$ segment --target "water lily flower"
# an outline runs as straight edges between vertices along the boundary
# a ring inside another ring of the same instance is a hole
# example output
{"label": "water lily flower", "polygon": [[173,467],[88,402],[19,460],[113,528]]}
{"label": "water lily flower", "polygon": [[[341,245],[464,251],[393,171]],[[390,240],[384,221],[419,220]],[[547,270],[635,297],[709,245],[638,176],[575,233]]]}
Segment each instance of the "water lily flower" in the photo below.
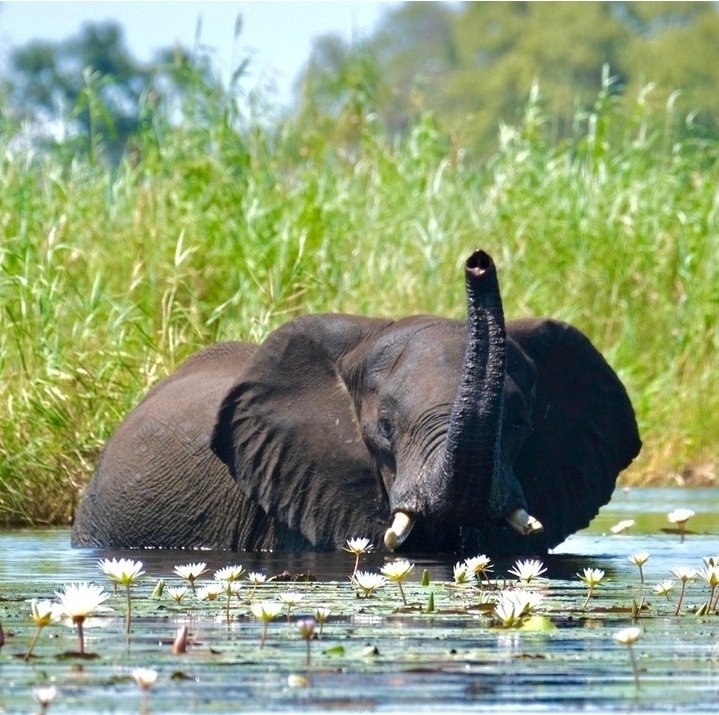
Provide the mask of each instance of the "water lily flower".
{"label": "water lily flower", "polygon": [[686,508],[678,508],[669,513],[667,517],[670,523],[677,524],[680,532],[680,539],[683,543],[685,532],[686,522],[696,514],[693,510]]}
{"label": "water lily flower", "polygon": [[69,618],[77,628],[79,643],[79,652],[80,656],[85,656],[83,625],[86,618],[97,611],[106,610],[112,610],[102,604],[110,595],[99,586],[84,582],[75,584],[71,583],[65,584],[62,591],[56,592],[56,596],[59,600],[59,610],[62,615]]}
{"label": "water lily flower", "polygon": [[230,582],[239,580],[245,573],[245,568],[241,565],[232,565],[216,570],[214,574],[214,579],[220,581],[228,581]]}
{"label": "water lily flower", "polygon": [[200,600],[215,601],[224,591],[221,584],[217,583],[212,583],[196,589],[196,597]]}
{"label": "water lily flower", "polygon": [[200,562],[196,563],[191,563],[184,565],[178,565],[174,567],[174,573],[180,577],[188,581],[194,594],[195,592],[195,582],[207,569],[207,564],[204,562]]}
{"label": "water lily flower", "polygon": [[267,577],[265,574],[258,572],[250,572],[247,576],[247,580],[251,583],[253,587],[247,599],[251,601],[251,600],[258,586],[265,583],[267,581]]}
{"label": "water lily flower", "polygon": [[521,625],[542,600],[542,595],[539,593],[516,589],[511,591],[502,591],[495,606],[494,613],[500,620],[505,627],[516,627]]}
{"label": "water lily flower", "polygon": [[32,693],[34,699],[40,706],[43,712],[45,712],[49,706],[55,699],[58,692],[56,687],[52,685],[48,686],[40,686],[33,688]]}
{"label": "water lily flower", "polygon": [[640,583],[644,583],[643,567],[645,563],[649,560],[650,554],[644,551],[640,551],[632,554],[628,557],[630,562],[634,564],[638,567],[640,576]]}
{"label": "water lily flower", "polygon": [[292,607],[296,606],[301,602],[303,598],[303,594],[296,592],[285,592],[278,595],[278,597],[281,603],[287,607],[287,618],[289,622]]}
{"label": "water lily flower", "polygon": [[300,635],[307,643],[306,660],[306,665],[309,666],[311,661],[310,643],[315,631],[316,623],[313,618],[306,618],[298,621],[297,624],[298,631]]}
{"label": "water lily flower", "polygon": [[468,585],[472,583],[470,576],[470,572],[467,566],[466,562],[457,562],[453,568],[453,580],[455,585],[462,586]]}
{"label": "water lily flower", "polygon": [[543,565],[542,561],[534,559],[529,559],[525,560],[517,560],[513,568],[509,569],[509,573],[516,576],[522,582],[529,583],[534,579],[545,573],[547,569]]}
{"label": "water lily flower", "polygon": [[185,587],[167,587],[167,593],[176,601],[179,605],[188,592],[188,589]]}
{"label": "water lily flower", "polygon": [[156,670],[149,668],[135,668],[131,673],[132,677],[140,688],[144,691],[149,690],[156,682],[158,678],[158,673]]}
{"label": "water lily flower", "polygon": [[239,596],[242,586],[237,580],[228,580],[219,582],[218,583],[220,593],[224,593],[227,597],[226,606],[226,618],[228,625],[230,621],[230,613],[231,601],[233,596]]}
{"label": "water lily flower", "polygon": [[687,582],[698,576],[698,571],[694,568],[683,566],[677,566],[672,568],[672,572],[682,583],[680,594],[674,616],[679,615],[685,592]]}
{"label": "water lily flower", "polygon": [[620,521],[616,524],[609,528],[611,532],[616,535],[620,534],[629,529],[636,524],[634,519],[627,519]]}
{"label": "water lily flower", "polygon": [[373,551],[374,547],[369,538],[352,538],[346,540],[346,546],[341,548],[355,556],[355,561],[352,576],[356,574],[359,564],[360,556]]}
{"label": "water lily flower", "polygon": [[324,606],[319,606],[314,609],[313,617],[319,625],[318,637],[322,637],[322,633],[324,624],[328,619],[331,613],[331,608]]}
{"label": "water lily flower", "polygon": [[596,569],[587,567],[583,569],[583,572],[576,575],[586,584],[588,589],[586,597],[581,610],[586,610],[589,600],[592,595],[594,590],[604,578],[605,572],[600,569]]}
{"label": "water lily flower", "polygon": [[672,579],[667,579],[661,581],[654,585],[653,589],[659,596],[665,596],[669,601],[669,595],[670,591],[674,588],[675,583]]}
{"label": "water lily flower", "polygon": [[283,606],[279,601],[263,601],[259,603],[251,604],[250,609],[253,615],[262,621],[263,625],[263,630],[260,645],[260,649],[264,648],[267,636],[268,624],[281,613]]}
{"label": "water lily flower", "polygon": [[44,600],[32,599],[30,603],[31,607],[31,615],[36,627],[36,631],[32,641],[27,651],[24,656],[25,661],[29,659],[40,635],[43,628],[57,621],[61,618],[57,605],[51,601],[46,599]]}
{"label": "water lily flower", "polygon": [[711,590],[708,605],[709,613],[716,608],[716,603],[714,603],[714,594],[719,583],[719,565],[712,565],[706,564],[698,573],[699,577],[706,581]]}
{"label": "water lily flower", "polygon": [[639,689],[639,676],[635,656],[632,648],[633,644],[637,641],[641,634],[641,629],[637,627],[627,627],[614,633],[614,638],[617,642],[627,646],[630,656],[630,661],[632,666],[635,684],[636,688]]}
{"label": "water lily flower", "polygon": [[124,586],[126,591],[126,632],[130,634],[131,626],[131,598],[130,589],[144,574],[142,561],[122,558],[118,560],[113,558],[111,559],[104,559],[97,562],[98,568],[111,579],[116,586]]}
{"label": "water lily flower", "polygon": [[365,598],[369,597],[371,594],[386,583],[386,578],[380,574],[364,571],[357,571],[350,579],[353,584],[363,592]]}
{"label": "water lily flower", "polygon": [[404,606],[407,606],[407,600],[402,585],[402,581],[414,570],[415,565],[404,559],[399,559],[383,565],[380,570],[384,577],[394,582],[398,585]]}
{"label": "water lily flower", "polygon": [[493,565],[490,558],[485,553],[477,556],[468,558],[464,560],[464,564],[468,573],[470,573],[474,575],[478,582],[481,582],[481,577],[484,576],[489,581],[488,575],[487,574],[492,571]]}

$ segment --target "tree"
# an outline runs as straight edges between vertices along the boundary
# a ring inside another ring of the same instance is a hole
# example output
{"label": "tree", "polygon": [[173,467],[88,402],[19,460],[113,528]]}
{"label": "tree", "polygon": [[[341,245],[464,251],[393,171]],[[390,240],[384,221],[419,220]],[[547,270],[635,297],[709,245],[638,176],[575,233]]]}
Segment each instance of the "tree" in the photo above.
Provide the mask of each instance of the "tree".
{"label": "tree", "polygon": [[[651,81],[658,87],[652,96],[659,102],[667,102],[675,90],[682,90],[677,108],[685,113],[701,106],[700,118],[707,127],[716,129],[719,116],[719,97],[714,90],[719,82],[719,17],[715,3],[556,2],[472,2],[457,4],[409,2],[388,13],[376,33],[363,42],[364,52],[376,56],[381,84],[375,88],[376,108],[389,127],[399,130],[419,111],[430,109],[461,143],[484,153],[494,148],[500,122],[515,122],[526,103],[531,87],[538,81],[547,114],[554,118],[556,136],[569,135],[578,109],[590,107],[600,87],[603,66],[607,66],[617,79],[612,90],[634,98]],[[357,48],[336,42],[331,55],[316,51],[300,85],[300,101],[306,103],[324,93],[328,82],[341,76],[335,71]],[[331,41],[323,38],[325,48]]]}

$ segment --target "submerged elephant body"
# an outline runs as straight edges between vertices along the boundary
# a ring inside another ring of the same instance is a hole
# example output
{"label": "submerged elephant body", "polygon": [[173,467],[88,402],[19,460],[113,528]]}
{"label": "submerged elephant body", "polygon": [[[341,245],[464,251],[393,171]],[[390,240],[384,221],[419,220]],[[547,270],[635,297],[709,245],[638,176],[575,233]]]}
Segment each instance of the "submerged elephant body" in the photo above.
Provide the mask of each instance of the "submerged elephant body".
{"label": "submerged elephant body", "polygon": [[632,406],[620,381],[589,340],[572,326],[552,320],[530,319],[504,323],[495,270],[490,257],[478,251],[467,261],[468,322],[421,315],[395,320],[329,314],[305,316],[280,327],[259,346],[225,342],[200,351],[150,391],[110,438],[78,511],[71,536],[74,546],[301,550],[340,548],[348,538],[366,536],[379,543],[420,551],[543,552],[586,525],[611,495],[619,472],[638,454],[640,443]]}

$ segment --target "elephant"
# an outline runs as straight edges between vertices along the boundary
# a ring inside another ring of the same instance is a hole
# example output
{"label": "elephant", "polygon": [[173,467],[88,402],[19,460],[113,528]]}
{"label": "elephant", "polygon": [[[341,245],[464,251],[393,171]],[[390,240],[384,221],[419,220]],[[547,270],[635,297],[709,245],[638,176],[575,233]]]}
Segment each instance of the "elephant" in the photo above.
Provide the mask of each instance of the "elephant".
{"label": "elephant", "polygon": [[82,499],[72,529],[72,545],[79,547],[124,547],[205,548],[236,551],[340,549],[350,538],[367,537],[380,549],[421,552],[545,553],[585,526],[610,499],[620,472],[638,455],[641,443],[634,411],[624,385],[591,341],[573,325],[550,318],[525,318],[505,322],[496,267],[489,253],[476,249],[464,263],[467,320],[418,315],[395,319],[327,313],[299,316],[276,329],[259,345],[237,342],[218,343],[194,354],[175,372],[154,386],[111,436]]}

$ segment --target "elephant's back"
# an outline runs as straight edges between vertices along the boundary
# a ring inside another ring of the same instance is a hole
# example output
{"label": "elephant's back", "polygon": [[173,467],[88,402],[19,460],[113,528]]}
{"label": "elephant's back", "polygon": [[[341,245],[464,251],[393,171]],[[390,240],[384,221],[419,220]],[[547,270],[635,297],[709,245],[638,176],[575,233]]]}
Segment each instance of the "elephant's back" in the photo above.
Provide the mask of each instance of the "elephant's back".
{"label": "elephant's back", "polygon": [[264,523],[268,518],[243,496],[224,464],[210,450],[210,441],[217,412],[224,396],[241,373],[245,363],[255,350],[254,346],[241,343],[219,343],[193,355],[175,372],[152,388],[141,402],[120,425],[105,447],[98,469],[86,490],[73,527],[73,544],[77,546],[122,547],[200,547],[236,549],[242,531],[255,530],[255,522],[261,522],[271,536],[273,530]]}

